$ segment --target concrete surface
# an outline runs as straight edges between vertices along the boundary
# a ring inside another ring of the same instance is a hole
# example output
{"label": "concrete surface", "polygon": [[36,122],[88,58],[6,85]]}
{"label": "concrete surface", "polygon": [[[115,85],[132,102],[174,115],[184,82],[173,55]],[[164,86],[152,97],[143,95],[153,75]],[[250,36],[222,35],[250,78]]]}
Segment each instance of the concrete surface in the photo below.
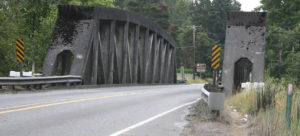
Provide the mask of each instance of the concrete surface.
{"label": "concrete surface", "polygon": [[[201,96],[200,89],[203,85],[166,85],[162,86],[139,86],[127,87],[105,88],[85,89],[63,90],[58,90],[34,93],[26,92],[15,94],[0,94],[0,135],[7,136],[63,136],[67,135],[78,136],[104,136],[112,134],[165,112],[184,104],[192,102]],[[148,122],[120,135],[152,136],[150,135],[170,135],[174,136],[179,135],[185,123],[184,116],[189,105],[186,105],[156,119]]]}
{"label": "concrete surface", "polygon": [[265,47],[266,39],[265,41],[266,29],[265,23],[266,21],[266,12],[228,12],[227,20],[226,33],[224,56],[223,68],[222,77],[222,83],[225,89],[226,95],[231,95],[234,88],[235,63],[242,58],[246,58],[252,62],[252,82],[260,82],[264,81],[264,66],[265,62],[264,58],[265,52]]}

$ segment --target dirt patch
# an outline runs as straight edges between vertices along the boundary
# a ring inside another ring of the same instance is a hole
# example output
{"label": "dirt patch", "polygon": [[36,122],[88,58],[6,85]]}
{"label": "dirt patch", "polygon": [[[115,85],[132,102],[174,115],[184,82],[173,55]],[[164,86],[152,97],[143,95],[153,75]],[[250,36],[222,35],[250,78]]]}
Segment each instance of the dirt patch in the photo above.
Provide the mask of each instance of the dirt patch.
{"label": "dirt patch", "polygon": [[185,128],[182,135],[185,136],[248,136],[249,117],[245,117],[241,114],[228,106],[227,107],[226,105],[224,110],[220,112],[220,116],[216,116],[218,115],[216,113],[212,113],[208,108],[206,103],[202,100],[199,101],[199,102],[194,105],[189,109],[190,111],[188,115],[187,114],[186,119],[189,123]]}

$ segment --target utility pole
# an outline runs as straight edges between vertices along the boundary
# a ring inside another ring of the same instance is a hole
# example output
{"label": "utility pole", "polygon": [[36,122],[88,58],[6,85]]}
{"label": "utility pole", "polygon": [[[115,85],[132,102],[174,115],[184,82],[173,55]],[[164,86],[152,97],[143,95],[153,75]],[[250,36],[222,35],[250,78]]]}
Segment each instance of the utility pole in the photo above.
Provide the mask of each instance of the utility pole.
{"label": "utility pole", "polygon": [[196,27],[201,27],[201,24],[200,26],[192,25],[193,33],[193,45],[192,46],[180,47],[175,47],[178,48],[194,48],[193,53],[193,68],[192,66],[193,72],[193,80],[195,80],[196,65],[196,54],[195,56],[196,52]]}
{"label": "utility pole", "polygon": [[193,32],[193,45],[194,49],[193,58],[193,80],[195,80],[195,73],[196,65],[195,67],[196,63],[195,65],[196,62],[195,57],[196,50],[195,52],[196,48],[195,43],[196,38],[195,34],[196,30],[196,26],[194,25],[192,26]]}

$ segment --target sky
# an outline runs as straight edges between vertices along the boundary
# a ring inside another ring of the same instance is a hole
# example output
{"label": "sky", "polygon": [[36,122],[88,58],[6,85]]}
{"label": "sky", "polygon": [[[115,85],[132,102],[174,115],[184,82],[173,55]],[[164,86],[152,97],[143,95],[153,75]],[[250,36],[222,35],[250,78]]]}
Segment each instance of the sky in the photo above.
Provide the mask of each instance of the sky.
{"label": "sky", "polygon": [[241,4],[241,10],[244,11],[250,11],[255,10],[253,9],[261,5],[260,0],[236,0],[239,1]]}

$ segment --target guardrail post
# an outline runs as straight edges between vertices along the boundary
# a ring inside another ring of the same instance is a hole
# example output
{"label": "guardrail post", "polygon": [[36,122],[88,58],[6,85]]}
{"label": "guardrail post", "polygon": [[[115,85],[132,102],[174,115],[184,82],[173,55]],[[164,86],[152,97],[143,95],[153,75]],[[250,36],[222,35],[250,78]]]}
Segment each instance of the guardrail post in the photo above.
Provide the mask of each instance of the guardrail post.
{"label": "guardrail post", "polygon": [[39,85],[39,89],[41,90],[42,89],[42,85],[43,84]]}
{"label": "guardrail post", "polygon": [[42,89],[46,88],[50,85],[46,84],[43,84],[42,87]]}

